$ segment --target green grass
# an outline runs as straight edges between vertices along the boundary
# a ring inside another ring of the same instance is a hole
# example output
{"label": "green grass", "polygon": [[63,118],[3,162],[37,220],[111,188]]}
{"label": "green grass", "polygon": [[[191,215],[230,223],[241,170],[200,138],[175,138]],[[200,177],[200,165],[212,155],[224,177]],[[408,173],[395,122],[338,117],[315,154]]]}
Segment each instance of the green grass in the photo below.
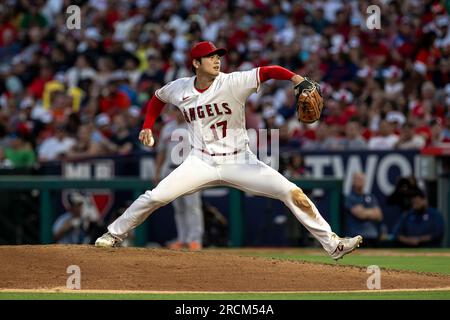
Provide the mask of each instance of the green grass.
{"label": "green grass", "polygon": [[[394,248],[392,249],[387,249],[390,251],[394,252],[413,253],[448,253],[446,254],[450,253],[450,248]],[[376,250],[378,249],[374,249],[372,250]]]}
{"label": "green grass", "polygon": [[298,255],[269,253],[271,254],[251,254],[256,256],[280,259],[299,260],[309,262],[331,264],[350,265],[366,267],[372,265],[376,265],[383,269],[383,268],[421,272],[426,272],[446,274],[450,274],[450,257],[432,256],[373,256],[351,255],[346,256],[344,259],[337,262],[332,261],[328,256],[310,255]]}
{"label": "green grass", "polygon": [[190,294],[145,294],[139,293],[135,294],[77,293],[0,293],[0,300],[387,300],[403,300],[407,299],[416,300],[450,300],[450,291],[411,291],[409,292],[384,292],[356,293],[229,293],[207,294],[196,293]]}

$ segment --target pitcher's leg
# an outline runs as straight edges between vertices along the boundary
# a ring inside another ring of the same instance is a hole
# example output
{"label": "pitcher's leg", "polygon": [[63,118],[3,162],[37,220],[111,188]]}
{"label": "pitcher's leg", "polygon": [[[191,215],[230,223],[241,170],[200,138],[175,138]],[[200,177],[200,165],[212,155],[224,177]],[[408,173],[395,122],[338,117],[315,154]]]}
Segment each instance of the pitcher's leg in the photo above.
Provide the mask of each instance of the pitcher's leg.
{"label": "pitcher's leg", "polygon": [[108,231],[113,235],[123,240],[123,239],[127,237],[129,231],[135,228],[141,224],[150,214],[160,207],[166,204],[166,203],[158,199],[154,194],[154,191],[158,189],[156,188],[151,191],[147,191],[143,194],[138,197],[127,209],[123,214],[112,223],[108,227]]}
{"label": "pitcher's leg", "polygon": [[128,209],[116,220],[108,226],[108,231],[113,235],[121,239],[125,238],[128,232],[139,225],[153,212],[160,207],[183,195],[192,193],[218,180],[217,170],[200,159],[194,156],[190,155],[180,166],[173,171],[165,178],[152,190],[147,191],[136,199]]}
{"label": "pitcher's leg", "polygon": [[221,166],[219,172],[223,181],[242,190],[254,194],[282,200],[295,216],[313,235],[321,244],[328,253],[330,253],[335,250],[337,243],[330,226],[327,222],[320,214],[316,207],[309,198],[305,195],[301,189],[291,182],[278,172],[260,161],[255,163],[237,164],[236,165],[230,164]]}
{"label": "pitcher's leg", "polygon": [[[332,231],[330,226],[327,221],[323,218],[314,204],[303,192],[302,190],[292,183],[291,190],[280,198],[296,217],[321,244],[326,251],[331,254],[335,250],[337,243],[337,239]],[[286,182],[290,182],[286,178]]]}

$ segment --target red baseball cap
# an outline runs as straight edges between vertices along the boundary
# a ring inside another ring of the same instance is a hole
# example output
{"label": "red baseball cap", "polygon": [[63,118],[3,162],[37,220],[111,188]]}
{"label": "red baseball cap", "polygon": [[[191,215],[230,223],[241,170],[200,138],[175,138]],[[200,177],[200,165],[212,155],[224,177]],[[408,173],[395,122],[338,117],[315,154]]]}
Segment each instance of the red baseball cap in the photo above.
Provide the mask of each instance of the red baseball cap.
{"label": "red baseball cap", "polygon": [[225,48],[218,48],[211,42],[207,41],[203,41],[196,44],[191,48],[191,59],[199,59],[199,58],[207,56],[211,54],[217,54],[220,56],[226,55],[227,51]]}

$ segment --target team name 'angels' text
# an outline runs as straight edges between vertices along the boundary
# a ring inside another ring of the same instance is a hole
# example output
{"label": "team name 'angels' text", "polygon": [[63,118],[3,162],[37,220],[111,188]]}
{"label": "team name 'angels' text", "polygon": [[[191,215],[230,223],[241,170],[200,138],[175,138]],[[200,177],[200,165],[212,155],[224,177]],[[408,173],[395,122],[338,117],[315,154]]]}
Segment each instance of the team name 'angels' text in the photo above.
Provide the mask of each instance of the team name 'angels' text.
{"label": "team name 'angels' text", "polygon": [[223,115],[228,115],[232,114],[232,110],[229,107],[228,103],[212,103],[214,104],[209,104],[193,107],[183,110],[183,114],[185,119],[188,123],[195,120],[218,116]]}

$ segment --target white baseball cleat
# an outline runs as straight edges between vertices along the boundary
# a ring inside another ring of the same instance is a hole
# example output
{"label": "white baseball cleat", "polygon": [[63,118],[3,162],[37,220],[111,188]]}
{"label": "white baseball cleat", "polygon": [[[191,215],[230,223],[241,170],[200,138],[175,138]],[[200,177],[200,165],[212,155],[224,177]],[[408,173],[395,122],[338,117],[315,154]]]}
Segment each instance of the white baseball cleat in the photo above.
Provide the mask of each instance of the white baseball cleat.
{"label": "white baseball cleat", "polygon": [[112,234],[108,232],[106,233],[105,233],[100,237],[96,240],[95,245],[97,247],[114,247],[122,241],[121,239],[117,237],[112,235]]}
{"label": "white baseball cleat", "polygon": [[357,248],[358,247],[359,247],[363,240],[362,236],[359,235],[351,238],[341,238],[334,234],[333,237],[336,237],[339,242],[338,243],[335,250],[330,254],[333,259],[337,261],[337,260],[341,259],[345,255],[351,252]]}

